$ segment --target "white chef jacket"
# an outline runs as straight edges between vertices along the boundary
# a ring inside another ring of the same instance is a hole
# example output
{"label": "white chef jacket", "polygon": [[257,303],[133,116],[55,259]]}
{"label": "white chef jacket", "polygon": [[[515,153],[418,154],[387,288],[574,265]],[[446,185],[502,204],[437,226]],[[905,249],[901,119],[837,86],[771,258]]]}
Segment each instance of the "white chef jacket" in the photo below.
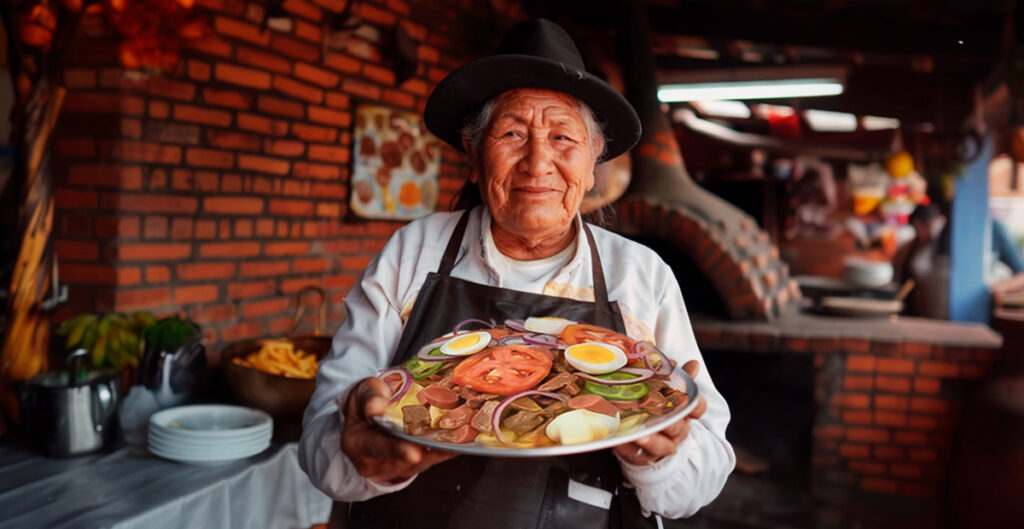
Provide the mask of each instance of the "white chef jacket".
{"label": "white chef jacket", "polygon": [[[314,393],[304,415],[299,451],[299,463],[319,489],[339,501],[360,501],[405,488],[414,478],[396,485],[379,483],[362,477],[341,449],[341,421],[334,398],[345,394],[352,385],[390,365],[405,322],[428,272],[437,271],[447,243],[462,212],[435,213],[412,222],[397,231],[366,269],[346,298],[347,318],[334,336],[331,352],[320,364]],[[724,436],[730,415],[726,401],[715,388],[697,346],[678,284],[671,270],[656,253],[646,247],[596,226],[592,229],[606,278],[610,300],[619,303],[628,335],[635,340],[651,340],[679,365],[696,358],[702,365],[695,382],[708,403],[705,415],[692,421],[689,436],[679,446],[676,453],[648,466],[637,466],[620,459],[624,476],[635,488],[645,516],[653,512],[672,518],[690,516],[717,496],[735,465],[734,451]],[[452,275],[465,280],[493,286],[589,301],[593,301],[591,256],[586,236],[578,228],[573,257],[547,280],[529,284],[508,284],[509,273],[503,278],[501,263],[490,236],[490,214],[483,205],[473,209]]]}

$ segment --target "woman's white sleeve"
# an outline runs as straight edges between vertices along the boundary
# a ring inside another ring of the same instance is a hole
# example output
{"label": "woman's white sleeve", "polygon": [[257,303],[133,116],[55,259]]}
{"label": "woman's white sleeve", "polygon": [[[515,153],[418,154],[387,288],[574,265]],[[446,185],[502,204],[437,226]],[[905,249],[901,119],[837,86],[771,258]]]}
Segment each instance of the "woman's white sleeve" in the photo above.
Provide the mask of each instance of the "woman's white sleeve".
{"label": "woman's white sleeve", "polygon": [[658,346],[681,366],[687,361],[695,359],[700,362],[700,369],[695,381],[701,394],[707,401],[707,412],[699,419],[691,420],[689,436],[679,445],[675,454],[666,457],[652,465],[644,466],[633,465],[620,458],[625,477],[635,488],[645,515],[656,513],[668,518],[677,518],[691,516],[718,496],[735,465],[735,454],[725,435],[730,416],[728,405],[715,387],[697,345],[679,287],[673,277],[665,283],[654,331]]}
{"label": "woman's white sleeve", "polygon": [[299,463],[314,485],[331,497],[340,501],[360,501],[405,488],[413,479],[396,485],[379,483],[362,477],[341,449],[342,417],[335,402],[335,397],[344,397],[353,385],[364,378],[373,376],[391,362],[390,355],[396,348],[402,328],[402,322],[392,293],[396,291],[395,267],[384,251],[370,263],[358,284],[354,286],[345,300],[347,317],[334,337],[330,354],[320,364],[314,393],[304,415],[302,435],[299,442]]}

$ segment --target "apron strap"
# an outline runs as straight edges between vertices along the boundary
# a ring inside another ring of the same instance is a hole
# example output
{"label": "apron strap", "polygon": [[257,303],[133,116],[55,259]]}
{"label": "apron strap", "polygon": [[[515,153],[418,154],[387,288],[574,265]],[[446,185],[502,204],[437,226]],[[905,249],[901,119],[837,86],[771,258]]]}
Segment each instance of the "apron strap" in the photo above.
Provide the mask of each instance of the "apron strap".
{"label": "apron strap", "polygon": [[[594,237],[588,223],[582,221],[583,229],[587,238],[592,260],[592,273],[594,286],[595,302],[603,306],[609,306],[608,293],[600,257],[596,247]],[[439,275],[449,276],[453,268],[469,221],[470,210],[466,209],[460,218],[449,240],[438,270]]]}
{"label": "apron strap", "polygon": [[590,249],[592,261],[592,270],[595,298],[595,302],[605,306],[609,305],[608,293],[600,257],[596,247],[596,243],[589,225],[584,221],[582,224],[587,237]]}
{"label": "apron strap", "polygon": [[449,276],[454,266],[464,235],[468,223],[471,209],[465,210],[449,240],[438,271],[439,275]]}

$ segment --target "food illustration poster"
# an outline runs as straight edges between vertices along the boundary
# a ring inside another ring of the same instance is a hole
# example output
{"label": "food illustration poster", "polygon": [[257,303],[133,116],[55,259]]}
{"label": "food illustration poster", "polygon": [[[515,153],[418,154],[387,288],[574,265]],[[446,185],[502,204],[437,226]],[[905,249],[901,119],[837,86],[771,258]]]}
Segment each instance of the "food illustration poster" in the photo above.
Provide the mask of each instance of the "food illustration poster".
{"label": "food illustration poster", "polygon": [[441,152],[439,141],[429,133],[418,114],[397,110],[384,106],[363,104],[356,108],[354,133],[355,151],[351,182],[350,205],[353,212],[362,218],[393,220],[411,220],[432,212],[436,209]]}

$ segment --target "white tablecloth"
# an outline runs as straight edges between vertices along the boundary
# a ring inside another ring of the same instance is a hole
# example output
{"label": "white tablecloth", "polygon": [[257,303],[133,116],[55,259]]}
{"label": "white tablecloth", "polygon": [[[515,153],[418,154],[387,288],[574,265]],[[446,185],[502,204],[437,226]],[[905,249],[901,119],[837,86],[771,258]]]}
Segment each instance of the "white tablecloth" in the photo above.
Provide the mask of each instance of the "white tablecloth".
{"label": "white tablecloth", "polygon": [[130,446],[105,454],[66,459],[47,458],[10,443],[0,445],[0,529],[103,529],[282,529],[305,528],[328,521],[332,501],[312,486],[297,464],[296,444],[276,444],[261,454],[221,466],[192,466],[161,459],[148,453],[144,447]]}

